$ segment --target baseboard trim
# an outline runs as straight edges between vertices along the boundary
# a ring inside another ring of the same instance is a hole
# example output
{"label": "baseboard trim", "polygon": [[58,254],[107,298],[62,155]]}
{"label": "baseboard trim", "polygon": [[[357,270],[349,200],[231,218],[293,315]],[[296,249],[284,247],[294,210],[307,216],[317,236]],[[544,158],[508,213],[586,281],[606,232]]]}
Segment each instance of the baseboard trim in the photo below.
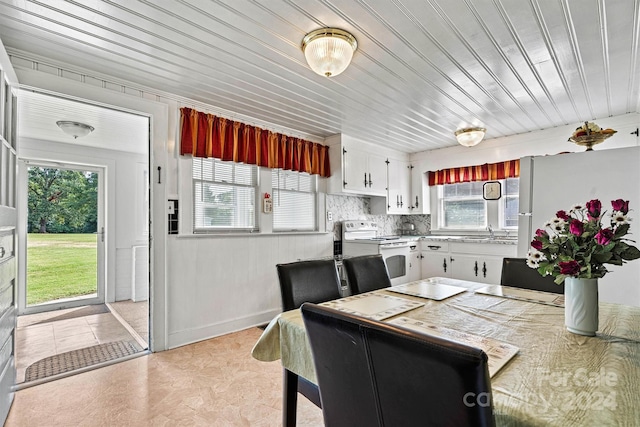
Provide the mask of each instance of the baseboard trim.
{"label": "baseboard trim", "polygon": [[168,334],[167,349],[170,349],[190,344],[219,336],[262,325],[269,322],[276,316],[282,312],[279,310],[270,310],[264,312],[223,322],[192,329],[174,332]]}

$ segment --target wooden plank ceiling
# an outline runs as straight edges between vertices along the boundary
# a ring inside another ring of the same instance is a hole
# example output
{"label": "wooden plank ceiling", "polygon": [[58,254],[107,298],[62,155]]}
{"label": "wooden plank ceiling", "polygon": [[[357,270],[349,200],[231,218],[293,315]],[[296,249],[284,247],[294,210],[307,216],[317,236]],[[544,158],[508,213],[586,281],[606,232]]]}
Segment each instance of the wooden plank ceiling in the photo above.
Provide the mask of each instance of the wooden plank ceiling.
{"label": "wooden plank ceiling", "polygon": [[[408,153],[455,145],[454,130],[476,124],[488,128],[487,139],[639,111],[638,53],[640,0],[195,0],[41,0],[0,0],[0,38],[10,53],[25,52],[57,62],[132,82],[140,88],[153,88],[321,138],[340,132]],[[314,74],[307,65],[299,44],[307,32],[329,26],[345,29],[355,35],[359,46],[350,67],[342,74],[331,79]]]}

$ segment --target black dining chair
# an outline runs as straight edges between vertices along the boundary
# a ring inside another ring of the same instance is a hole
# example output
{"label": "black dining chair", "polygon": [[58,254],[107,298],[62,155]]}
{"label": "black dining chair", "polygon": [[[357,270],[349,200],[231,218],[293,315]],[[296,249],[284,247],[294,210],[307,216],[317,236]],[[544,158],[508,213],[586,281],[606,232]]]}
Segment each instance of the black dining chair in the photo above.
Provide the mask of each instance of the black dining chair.
{"label": "black dining chair", "polygon": [[397,326],[337,311],[326,307],[305,303],[301,309],[313,356],[325,424],[329,427],[412,426],[495,426],[487,355],[480,349],[413,331]]}
{"label": "black dining chair", "polygon": [[343,259],[343,267],[346,273],[347,279],[352,295],[358,294],[392,286],[387,269],[381,254],[375,255],[369,255],[346,258]]}
{"label": "black dining chair", "polygon": [[[324,260],[317,260],[301,261],[276,265],[280,286],[283,310],[287,311],[299,308],[305,302],[319,303],[340,298],[341,294],[341,283],[339,278],[336,263],[332,258]],[[317,406],[321,406],[318,387],[309,381],[284,368],[283,377],[283,426],[296,426],[297,398],[297,393],[302,394]]]}
{"label": "black dining chair", "polygon": [[542,276],[534,269],[527,266],[525,258],[504,258],[503,261],[500,285],[542,291],[560,294],[564,294],[564,283],[559,285],[554,282],[554,276]]}

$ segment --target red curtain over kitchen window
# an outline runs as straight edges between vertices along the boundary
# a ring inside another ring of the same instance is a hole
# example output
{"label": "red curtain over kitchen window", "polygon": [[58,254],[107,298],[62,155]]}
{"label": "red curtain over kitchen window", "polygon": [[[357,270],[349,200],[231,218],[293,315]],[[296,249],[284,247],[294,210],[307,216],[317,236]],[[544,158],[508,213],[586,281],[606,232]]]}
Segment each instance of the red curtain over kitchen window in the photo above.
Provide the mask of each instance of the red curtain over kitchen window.
{"label": "red curtain over kitchen window", "polygon": [[180,154],[206,158],[211,157],[223,160],[308,173],[326,177],[330,177],[329,147],[305,140],[284,135],[184,107],[180,109],[181,134],[180,149]]}
{"label": "red curtain over kitchen window", "polygon": [[428,171],[428,177],[429,186],[477,181],[487,181],[518,177],[520,173],[520,161],[517,159],[508,161],[481,165],[463,167],[444,169],[436,171]]}

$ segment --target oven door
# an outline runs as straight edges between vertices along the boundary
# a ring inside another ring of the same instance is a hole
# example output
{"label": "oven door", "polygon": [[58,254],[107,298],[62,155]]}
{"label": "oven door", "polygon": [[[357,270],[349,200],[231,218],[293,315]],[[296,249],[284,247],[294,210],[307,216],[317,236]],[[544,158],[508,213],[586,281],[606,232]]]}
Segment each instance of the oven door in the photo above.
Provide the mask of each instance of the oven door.
{"label": "oven door", "polygon": [[409,268],[410,251],[408,243],[393,243],[391,244],[383,244],[379,245],[379,252],[382,256],[388,271],[392,286],[393,286],[409,282],[408,276]]}

